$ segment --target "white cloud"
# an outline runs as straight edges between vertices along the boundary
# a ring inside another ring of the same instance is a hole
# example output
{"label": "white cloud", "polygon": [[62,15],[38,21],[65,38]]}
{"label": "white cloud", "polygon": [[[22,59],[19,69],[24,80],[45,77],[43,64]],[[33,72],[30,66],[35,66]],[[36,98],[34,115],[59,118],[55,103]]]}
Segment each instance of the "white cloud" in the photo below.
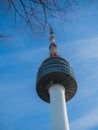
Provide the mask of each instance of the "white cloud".
{"label": "white cloud", "polygon": [[[35,92],[36,90],[31,86],[32,82],[31,80],[27,80],[29,81],[25,81],[16,83],[9,84],[5,83],[4,84],[0,84],[0,106],[1,104],[0,111],[0,116],[1,114],[0,122],[2,119],[2,123],[7,124],[15,123],[18,120],[22,118],[23,120],[24,116],[28,115],[29,112],[30,114],[31,112],[32,116],[38,115],[43,113],[47,113],[48,110],[49,112],[49,105],[45,106],[45,104],[42,100],[42,102],[39,102],[40,99],[39,98]],[[44,111],[41,111],[42,110]]]}
{"label": "white cloud", "polygon": [[[3,55],[3,53],[0,57],[0,61],[3,61],[0,63],[0,67],[2,67],[3,65],[3,67],[7,65],[7,66],[10,65],[22,63],[27,62],[27,63],[30,62],[35,62],[36,61],[37,63],[38,59],[41,59],[45,54],[45,58],[47,53],[47,48],[44,47],[44,48],[31,49],[22,51],[19,51],[7,53]],[[43,54],[43,55],[40,54],[44,53]]]}
{"label": "white cloud", "polygon": [[[77,113],[76,113],[78,117],[75,121],[72,122],[71,127],[72,130],[86,130],[93,129],[93,127],[98,126],[98,93],[97,95],[98,89],[97,85],[98,81],[97,82],[98,72],[98,37],[94,37],[92,38],[79,40],[72,42],[71,42],[68,44],[64,44],[60,46],[62,49],[62,53],[64,56],[62,57],[66,57],[67,55],[68,60],[72,62],[76,68],[75,72],[77,72],[78,81],[77,79],[78,85],[78,89],[75,100],[74,101]],[[74,107],[73,108],[74,110]],[[87,114],[84,114],[85,113]]]}
{"label": "white cloud", "polygon": [[[72,42],[71,42],[67,44],[63,44],[59,45],[59,53],[61,56],[64,55],[64,57],[68,57],[68,59],[76,60],[75,59],[78,61],[79,58],[81,60],[86,59],[84,60],[94,59],[98,58],[98,37],[96,37],[94,38],[79,40]],[[5,66],[7,63],[7,65],[12,64],[16,64],[24,62],[29,62],[33,61],[32,62],[36,61],[36,59],[46,58],[46,56],[50,56],[48,54],[48,47],[42,47],[44,48],[31,49],[22,51],[12,52],[5,55],[1,55],[0,58],[1,62],[0,66]],[[74,44],[74,49],[73,47]]]}
{"label": "white cloud", "polygon": [[80,48],[81,47],[79,50],[79,55],[78,56],[88,59],[94,58],[98,58],[98,37],[94,37],[96,38],[92,38],[80,41],[79,44],[81,44]]}
{"label": "white cloud", "polygon": [[98,106],[95,107],[90,110],[88,110],[88,112],[80,118],[75,121],[71,124],[71,129],[76,130],[88,130],[93,127],[96,126],[98,126]]}
{"label": "white cloud", "polygon": [[87,60],[92,59],[97,59],[98,57],[98,37],[92,37],[94,38],[83,39],[75,41],[65,44],[61,44],[60,46],[60,50],[63,50],[61,51],[61,55],[69,56],[67,55],[69,55],[72,60],[73,57],[74,61],[76,58],[76,60],[78,59],[83,60],[83,59]]}

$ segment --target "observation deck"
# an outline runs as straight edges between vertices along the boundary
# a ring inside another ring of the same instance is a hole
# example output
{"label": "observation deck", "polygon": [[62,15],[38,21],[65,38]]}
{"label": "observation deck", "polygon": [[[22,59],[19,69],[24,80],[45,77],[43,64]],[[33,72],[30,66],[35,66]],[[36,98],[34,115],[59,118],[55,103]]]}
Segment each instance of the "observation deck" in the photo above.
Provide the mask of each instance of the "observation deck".
{"label": "observation deck", "polygon": [[50,57],[43,61],[43,62],[39,68],[37,75],[36,82],[36,90],[40,98],[49,103],[50,103],[49,91],[48,93],[48,91],[50,86],[54,84],[60,84],[64,86],[66,91],[65,95],[66,101],[70,100],[75,94],[77,90],[77,85],[75,77],[73,70],[70,66],[68,62],[64,59],[58,56],[53,56],[55,57]]}

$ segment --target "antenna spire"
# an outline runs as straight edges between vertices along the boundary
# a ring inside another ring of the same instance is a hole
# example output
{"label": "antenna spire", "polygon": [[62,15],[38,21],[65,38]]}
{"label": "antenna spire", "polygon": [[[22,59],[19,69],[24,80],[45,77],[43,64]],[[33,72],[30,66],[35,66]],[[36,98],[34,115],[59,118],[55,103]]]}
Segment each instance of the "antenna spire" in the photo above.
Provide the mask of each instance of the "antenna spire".
{"label": "antenna spire", "polygon": [[55,38],[53,30],[53,29],[50,25],[50,43],[51,43],[49,47],[50,55],[50,57],[53,57],[58,56],[57,49],[57,45],[55,43]]}
{"label": "antenna spire", "polygon": [[50,24],[50,43],[55,43],[55,38],[52,26]]}

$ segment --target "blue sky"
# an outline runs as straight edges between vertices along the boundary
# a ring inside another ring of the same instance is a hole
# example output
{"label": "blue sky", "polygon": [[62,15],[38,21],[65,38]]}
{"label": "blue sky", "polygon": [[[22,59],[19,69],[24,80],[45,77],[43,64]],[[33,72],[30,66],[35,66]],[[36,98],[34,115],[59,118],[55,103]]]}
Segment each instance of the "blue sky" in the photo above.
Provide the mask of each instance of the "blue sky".
{"label": "blue sky", "polygon": [[[0,33],[6,34],[8,37],[4,39],[0,40],[0,130],[51,130],[51,108],[50,104],[46,103],[39,98],[36,93],[36,75],[38,68],[43,60],[49,56],[48,48],[49,44],[49,30],[47,30],[47,34],[43,38],[34,36],[29,32],[27,27],[21,26],[14,27],[13,23],[6,13],[5,14],[1,13],[0,16]],[[80,18],[74,18],[66,20],[65,24],[60,26],[60,24],[54,23],[55,29],[56,42],[58,46],[59,51],[59,55],[68,60],[75,72],[77,80],[78,85],[78,89],[77,93],[74,98],[67,103],[68,114],[70,126],[70,130],[98,130],[98,5],[98,1],[93,2],[89,1],[92,3],[86,6],[86,15],[83,14]]]}

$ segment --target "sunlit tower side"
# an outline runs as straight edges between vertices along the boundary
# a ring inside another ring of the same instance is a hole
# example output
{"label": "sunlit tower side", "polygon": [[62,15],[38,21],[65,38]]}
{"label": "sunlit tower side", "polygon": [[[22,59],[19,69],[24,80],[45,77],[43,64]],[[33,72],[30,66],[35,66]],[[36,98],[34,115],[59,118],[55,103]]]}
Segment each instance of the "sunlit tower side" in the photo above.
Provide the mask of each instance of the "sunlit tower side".
{"label": "sunlit tower side", "polygon": [[55,37],[52,29],[50,26],[50,43],[51,43],[49,47],[50,57],[43,61],[43,62],[39,68],[37,75],[36,84],[36,90],[39,97],[45,101],[51,104],[52,118],[52,130],[69,130],[69,126],[67,114],[66,101],[70,100],[75,94],[77,90],[77,85],[74,74],[73,70],[70,66],[68,62],[64,59],[62,57],[58,56],[57,47],[57,46],[55,43]]}

